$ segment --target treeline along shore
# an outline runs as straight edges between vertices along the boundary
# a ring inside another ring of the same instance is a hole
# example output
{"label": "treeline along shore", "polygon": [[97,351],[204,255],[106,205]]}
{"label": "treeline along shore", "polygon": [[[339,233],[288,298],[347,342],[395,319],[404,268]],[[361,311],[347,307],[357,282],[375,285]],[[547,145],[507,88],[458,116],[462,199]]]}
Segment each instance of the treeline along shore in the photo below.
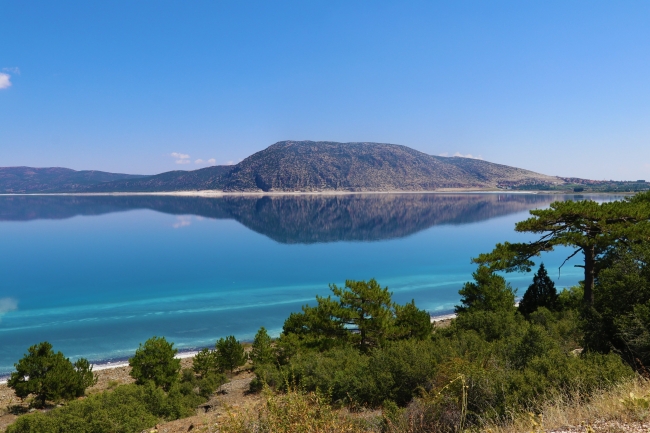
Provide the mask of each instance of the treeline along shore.
{"label": "treeline along shore", "polygon": [[[588,200],[553,202],[548,209],[532,210],[529,218],[516,224],[515,231],[534,234],[532,242],[497,244],[493,250],[475,257],[473,279],[463,285],[453,316],[442,327],[414,302],[396,304],[390,291],[376,280],[346,281],[344,286],[330,285],[331,293],[289,315],[278,338],[272,339],[263,327],[246,346],[232,336],[217,340],[214,347],[201,350],[192,359],[179,360],[173,343],[158,335],[142,343],[129,361],[128,379],[97,388],[98,375],[84,358],[72,362],[46,342],[35,343],[17,363],[7,385],[15,394],[1,418],[12,419],[6,433],[177,431],[238,432],[387,432],[541,431],[561,427],[569,431],[642,431],[650,411],[650,388],[647,377],[650,360],[650,193],[643,193],[617,201],[600,203]],[[585,279],[578,285],[558,292],[543,265],[543,254],[559,246],[571,248],[567,257],[580,257]],[[536,274],[516,306],[515,293],[502,273],[532,271]],[[236,394],[241,390],[241,400],[226,400]]]}

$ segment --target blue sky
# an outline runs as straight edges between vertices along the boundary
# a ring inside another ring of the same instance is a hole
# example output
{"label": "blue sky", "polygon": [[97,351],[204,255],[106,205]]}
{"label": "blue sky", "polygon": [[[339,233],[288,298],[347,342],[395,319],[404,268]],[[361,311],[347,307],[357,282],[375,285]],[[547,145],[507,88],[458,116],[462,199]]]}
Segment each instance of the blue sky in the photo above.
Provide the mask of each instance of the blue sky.
{"label": "blue sky", "polygon": [[212,163],[236,162],[280,140],[374,141],[403,144],[433,155],[461,153],[549,174],[597,179],[650,179],[650,2],[548,1],[408,1],[277,1],[257,2],[235,1],[12,2],[0,0],[0,165],[56,166],[147,174],[176,169],[196,169]]}

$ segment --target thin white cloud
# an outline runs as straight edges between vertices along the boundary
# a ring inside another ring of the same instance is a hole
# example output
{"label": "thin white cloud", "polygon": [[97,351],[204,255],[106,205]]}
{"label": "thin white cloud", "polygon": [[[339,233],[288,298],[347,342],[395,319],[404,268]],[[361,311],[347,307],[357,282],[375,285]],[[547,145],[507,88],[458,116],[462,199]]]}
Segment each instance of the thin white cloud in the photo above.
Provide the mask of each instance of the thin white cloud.
{"label": "thin white cloud", "polygon": [[20,75],[20,69],[17,67],[6,67],[2,69],[3,71],[16,75]]}
{"label": "thin white cloud", "polygon": [[444,152],[444,153],[439,154],[439,156],[446,157],[448,156],[448,152]]}
{"label": "thin white cloud", "polygon": [[207,160],[199,159],[197,159],[193,162],[196,164],[211,165],[215,165],[216,163],[216,159],[212,158],[211,158]]}
{"label": "thin white cloud", "polygon": [[235,162],[231,160],[231,161],[226,162],[225,166],[226,165],[235,165]]}
{"label": "thin white cloud", "polygon": [[12,84],[10,80],[11,76],[8,74],[4,73],[0,73],[0,89],[5,89],[11,86]]}
{"label": "thin white cloud", "polygon": [[17,309],[18,304],[16,300],[12,298],[0,298],[0,322],[1,320],[3,315],[9,312]]}
{"label": "thin white cloud", "polygon": [[176,222],[171,226],[175,229],[176,229],[184,227],[191,225],[191,217],[189,216],[178,216]]}
{"label": "thin white cloud", "polygon": [[176,159],[175,163],[180,164],[186,164],[190,163],[189,157],[191,155],[174,152],[173,151],[170,155],[174,158]]}
{"label": "thin white cloud", "polygon": [[473,156],[472,154],[468,154],[464,155],[459,152],[457,152],[452,156],[456,157],[460,157],[474,159],[482,160],[483,158],[483,157],[479,155],[477,156]]}

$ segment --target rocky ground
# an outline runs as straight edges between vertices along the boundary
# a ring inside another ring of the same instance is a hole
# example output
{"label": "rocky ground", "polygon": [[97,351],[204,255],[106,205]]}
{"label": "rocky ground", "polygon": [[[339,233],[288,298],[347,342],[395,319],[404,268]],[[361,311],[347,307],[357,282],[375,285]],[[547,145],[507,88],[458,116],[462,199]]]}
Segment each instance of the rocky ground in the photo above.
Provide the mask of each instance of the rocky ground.
{"label": "rocky ground", "polygon": [[145,431],[145,433],[173,433],[198,432],[216,432],[219,419],[225,415],[228,410],[237,411],[249,409],[253,409],[259,401],[259,396],[248,394],[249,385],[254,375],[248,371],[245,370],[233,376],[230,382],[221,386],[208,402],[199,407],[195,416],[156,425],[156,427]]}
{"label": "rocky ground", "polygon": [[616,421],[602,421],[591,424],[577,426],[563,427],[558,429],[546,430],[539,430],[550,433],[628,433],[646,433],[650,432],[650,423],[624,423]]}

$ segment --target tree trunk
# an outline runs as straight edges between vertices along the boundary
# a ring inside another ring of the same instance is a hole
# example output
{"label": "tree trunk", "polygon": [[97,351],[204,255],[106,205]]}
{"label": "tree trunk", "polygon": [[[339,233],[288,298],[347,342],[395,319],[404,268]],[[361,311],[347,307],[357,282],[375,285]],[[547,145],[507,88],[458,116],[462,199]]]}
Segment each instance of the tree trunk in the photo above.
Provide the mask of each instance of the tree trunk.
{"label": "tree trunk", "polygon": [[584,272],[584,293],[583,302],[586,307],[592,307],[594,303],[594,295],[593,290],[595,279],[595,248],[593,245],[583,247],[583,251],[585,259]]}

